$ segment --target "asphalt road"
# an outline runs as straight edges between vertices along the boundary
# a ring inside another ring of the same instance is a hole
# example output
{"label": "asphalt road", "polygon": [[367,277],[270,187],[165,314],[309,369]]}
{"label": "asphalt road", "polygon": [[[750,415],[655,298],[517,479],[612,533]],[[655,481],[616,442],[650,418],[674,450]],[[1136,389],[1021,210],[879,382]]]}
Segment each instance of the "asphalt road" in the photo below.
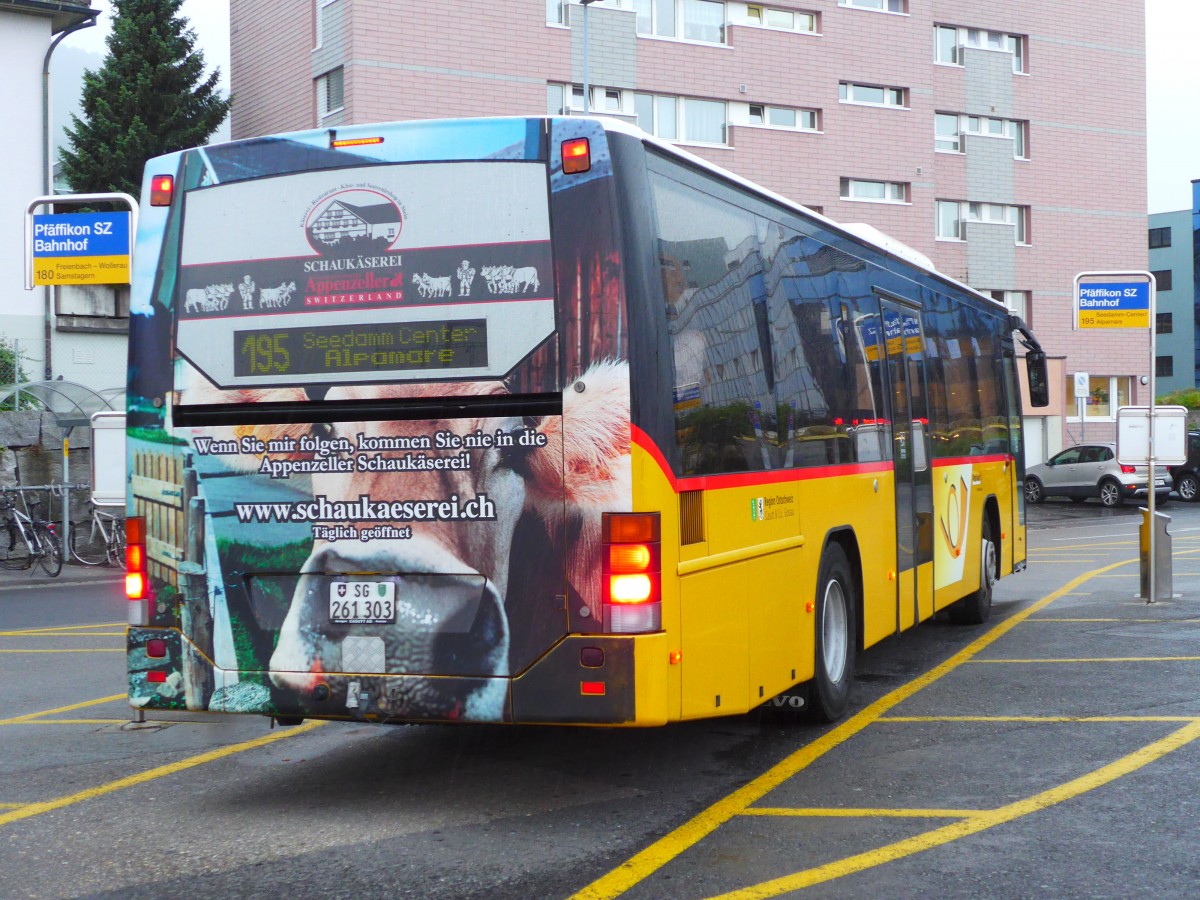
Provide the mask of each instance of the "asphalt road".
{"label": "asphalt road", "polygon": [[271,731],[261,718],[160,715],[135,728],[124,700],[123,608],[116,573],[67,567],[60,582],[0,575],[0,835],[5,851],[0,897],[501,897],[598,897],[824,896],[1063,897],[1194,896],[1200,881],[1200,649],[1200,506],[1171,505],[1176,591],[1183,595],[1148,606],[1136,598],[1136,510],[1052,502],[1031,510],[1030,570],[999,583],[994,618],[986,627],[961,628],[935,621],[861,655],[850,717],[829,729],[758,714],[645,731],[321,724]]}

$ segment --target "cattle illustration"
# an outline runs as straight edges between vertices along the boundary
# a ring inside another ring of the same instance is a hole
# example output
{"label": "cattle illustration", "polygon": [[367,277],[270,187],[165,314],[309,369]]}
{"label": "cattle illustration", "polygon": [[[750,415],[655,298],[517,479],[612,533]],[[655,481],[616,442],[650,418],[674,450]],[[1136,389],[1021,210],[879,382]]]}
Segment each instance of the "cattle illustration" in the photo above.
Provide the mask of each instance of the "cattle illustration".
{"label": "cattle illustration", "polygon": [[524,293],[531,289],[535,291],[541,288],[536,268],[531,266],[516,268],[512,266],[485,266],[480,269],[480,274],[484,279],[490,293]]}
{"label": "cattle illustration", "polygon": [[234,287],[232,283],[209,285],[203,288],[188,289],[185,293],[184,312],[219,312],[227,308],[230,295],[234,292]]}
{"label": "cattle illustration", "polygon": [[290,302],[292,292],[297,288],[295,282],[281,283],[277,288],[262,288],[259,293],[259,308],[278,308],[287,306]]}
{"label": "cattle illustration", "polygon": [[427,298],[431,297],[435,298],[450,297],[452,292],[452,281],[451,276],[431,276],[426,273],[414,273],[413,282],[416,286],[421,297]]}
{"label": "cattle illustration", "polygon": [[[470,467],[405,471],[324,471],[311,475],[312,496],[332,501],[353,501],[365,496],[373,501],[486,497],[495,513],[481,520],[394,522],[412,529],[407,539],[315,540],[291,598],[270,663],[271,682],[307,698],[322,683],[337,697],[349,690],[354,666],[343,654],[344,631],[327,626],[329,575],[340,573],[396,573],[396,624],[377,626],[388,671],[477,676],[468,689],[452,678],[414,676],[407,678],[402,699],[391,698],[391,713],[497,722],[505,716],[506,682],[509,673],[510,603],[531,603],[527,596],[508,598],[509,568],[519,519],[530,514],[544,527],[540,538],[521,547],[520,556],[563,560],[572,590],[594,616],[600,616],[601,511],[628,508],[632,498],[627,363],[609,360],[595,364],[563,391],[563,413],[532,420],[483,414],[450,419],[343,421],[320,427],[327,438],[397,439],[446,432],[460,435],[536,432],[540,446],[472,450]],[[502,381],[331,387],[326,402],[445,399],[497,396],[508,392]],[[227,440],[252,434],[263,442],[293,438],[296,446],[313,433],[309,425],[281,423],[202,430],[203,435]],[[303,401],[303,388],[273,388],[220,392],[225,402]],[[197,377],[185,393],[186,403],[211,401],[216,389]],[[262,461],[248,453],[232,462],[247,471],[256,470]],[[273,459],[310,459],[313,453],[268,454]]]}

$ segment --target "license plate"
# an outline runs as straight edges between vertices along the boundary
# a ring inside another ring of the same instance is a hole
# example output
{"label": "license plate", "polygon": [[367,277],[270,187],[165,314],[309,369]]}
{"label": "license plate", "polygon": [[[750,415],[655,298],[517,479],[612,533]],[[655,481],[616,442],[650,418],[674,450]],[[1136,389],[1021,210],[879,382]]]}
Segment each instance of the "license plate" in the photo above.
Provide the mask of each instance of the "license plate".
{"label": "license plate", "polygon": [[329,621],[334,624],[389,624],[395,622],[395,582],[354,581],[350,582],[335,582],[330,585],[329,608]]}

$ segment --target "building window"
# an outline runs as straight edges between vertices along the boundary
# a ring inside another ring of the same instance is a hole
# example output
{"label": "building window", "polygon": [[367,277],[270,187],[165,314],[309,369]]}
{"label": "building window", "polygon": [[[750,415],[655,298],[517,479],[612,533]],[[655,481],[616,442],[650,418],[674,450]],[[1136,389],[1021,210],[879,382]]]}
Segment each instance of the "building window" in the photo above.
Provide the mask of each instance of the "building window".
{"label": "building window", "polygon": [[[1111,421],[1115,420],[1115,411],[1122,406],[1128,406],[1130,402],[1132,378],[1127,376],[1089,376],[1089,392],[1083,403],[1085,419],[1097,419]],[[1066,375],[1065,397],[1074,398],[1074,378],[1072,372]],[[1068,416],[1068,421],[1078,422],[1078,399],[1073,403],[1068,402],[1068,408],[1072,410],[1072,415]]]}
{"label": "building window", "polygon": [[937,113],[935,117],[935,151],[962,153],[962,143],[960,137],[960,116],[951,114]]}
{"label": "building window", "polygon": [[[579,0],[546,0],[546,20],[548,24],[566,25],[568,22],[566,8],[571,5],[579,5]],[[592,5],[603,8],[630,9],[632,0],[593,0]]]}
{"label": "building window", "polygon": [[1173,333],[1173,313],[1156,313],[1156,334],[1169,334]]}
{"label": "building window", "polygon": [[965,224],[971,222],[1012,225],[1014,229],[1015,244],[1029,244],[1029,207],[977,202],[964,202],[939,200],[935,202],[936,236],[938,240],[966,240]]}
{"label": "building window", "polygon": [[727,112],[725,102],[634,93],[633,98],[637,123],[642,129],[663,139],[715,144],[726,144]]}
{"label": "building window", "polygon": [[990,290],[985,292],[994,299],[1004,304],[1009,311],[1021,317],[1028,325],[1032,324],[1028,317],[1029,292],[1025,291],[1005,290]]}
{"label": "building window", "polygon": [[[547,84],[548,103],[547,109],[548,115],[564,115],[581,114],[585,113],[584,92],[581,85]],[[615,115],[633,115],[628,106],[630,100],[627,92],[617,89],[600,86],[591,86],[591,103],[586,111],[593,113]]]}
{"label": "building window", "polygon": [[839,6],[895,13],[908,13],[908,0],[839,0]]}
{"label": "building window", "polygon": [[991,117],[949,113],[935,113],[935,150],[946,152],[965,152],[965,146],[960,137],[966,133],[1011,140],[1013,144],[1013,157],[1019,159],[1028,159],[1027,122]]}
{"label": "building window", "polygon": [[816,34],[818,30],[818,13],[812,12],[779,9],[753,4],[746,7],[745,19],[734,24],[742,24],[771,29]]}
{"label": "building window", "polygon": [[907,89],[900,87],[891,87],[867,85],[845,82],[841,82],[839,86],[839,97],[842,102],[869,105],[901,107],[907,107]]}
{"label": "building window", "polygon": [[1171,227],[1149,228],[1149,249],[1156,249],[1167,248],[1171,247]]}
{"label": "building window", "polygon": [[972,28],[938,25],[935,29],[935,62],[952,65],[964,65],[962,49],[966,47],[1009,53],[1012,57],[1012,69],[1014,73],[1025,73],[1025,36]]}
{"label": "building window", "polygon": [[318,116],[322,117],[338,111],[344,108],[344,69],[339,66],[316,79],[318,112]]}
{"label": "building window", "polygon": [[639,35],[673,38],[705,43],[725,43],[725,3],[712,0],[634,0],[633,7],[637,13],[636,30]]}
{"label": "building window", "polygon": [[1173,355],[1156,356],[1156,377],[1169,377],[1173,376]]}
{"label": "building window", "polygon": [[1173,271],[1169,270],[1160,270],[1152,271],[1151,273],[1155,280],[1156,288],[1159,291],[1172,291]]}
{"label": "building window", "polygon": [[811,109],[800,109],[750,104],[748,114],[748,125],[778,128],[793,130],[815,131],[819,129],[819,111]]}
{"label": "building window", "polygon": [[324,12],[325,8],[332,4],[336,0],[317,0],[314,12],[314,49],[318,49],[323,46],[324,38]]}
{"label": "building window", "polygon": [[905,183],[877,181],[842,178],[840,184],[840,195],[843,200],[851,200],[888,203],[908,203],[909,185]]}

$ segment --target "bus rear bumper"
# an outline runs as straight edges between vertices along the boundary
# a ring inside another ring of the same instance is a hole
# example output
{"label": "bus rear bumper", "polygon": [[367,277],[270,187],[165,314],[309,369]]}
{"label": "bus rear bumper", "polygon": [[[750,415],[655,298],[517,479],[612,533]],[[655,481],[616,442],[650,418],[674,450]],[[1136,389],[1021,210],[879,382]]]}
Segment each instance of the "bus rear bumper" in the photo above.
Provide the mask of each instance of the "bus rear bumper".
{"label": "bus rear bumper", "polygon": [[573,635],[565,638],[511,683],[513,721],[517,723],[622,725],[627,726],[658,726],[668,722],[668,636],[664,633],[643,635]]}

